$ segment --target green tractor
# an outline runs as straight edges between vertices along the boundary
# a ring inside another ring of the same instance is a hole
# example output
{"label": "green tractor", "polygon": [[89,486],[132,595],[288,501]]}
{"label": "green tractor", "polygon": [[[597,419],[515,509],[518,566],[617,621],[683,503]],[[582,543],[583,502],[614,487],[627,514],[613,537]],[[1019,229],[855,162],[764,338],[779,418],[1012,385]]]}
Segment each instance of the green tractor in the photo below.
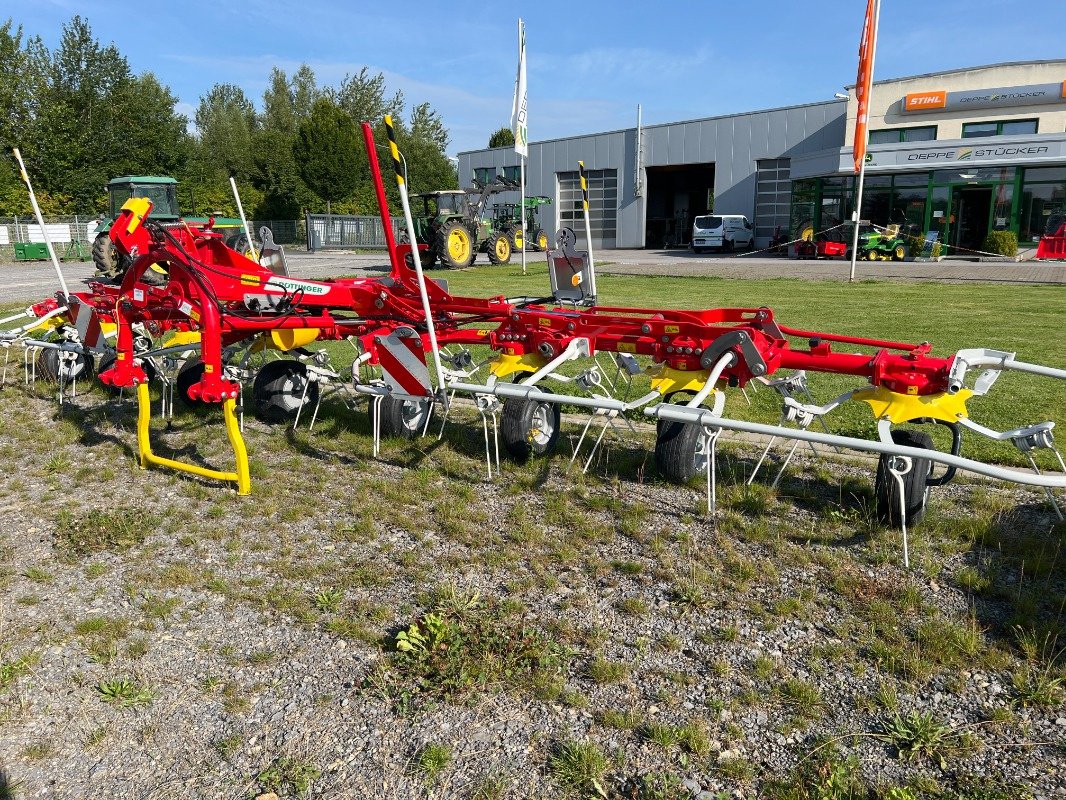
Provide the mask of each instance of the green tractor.
{"label": "green tractor", "polygon": [[[496,229],[507,233],[511,241],[512,248],[516,250],[522,248],[522,229],[518,203],[504,203],[494,205],[494,225]],[[525,197],[526,223],[526,231],[532,232],[529,241],[529,248],[538,251],[547,251],[549,244],[548,236],[545,230],[537,221],[537,211],[540,206],[553,203],[552,198],[544,196]]]}
{"label": "green tractor", "polygon": [[[101,215],[92,249],[93,260],[99,276],[113,280],[120,279],[128,267],[128,262],[119,255],[109,236],[111,225],[118,216],[124,203],[132,198],[148,198],[153,204],[152,221],[174,224],[182,222],[205,227],[209,221],[209,217],[181,217],[176,194],[177,180],[171,177],[155,176],[125,176],[112,179],[106,186],[109,201],[107,215]],[[226,244],[233,249],[247,256],[252,250],[253,245],[245,234],[240,219],[215,216],[212,229],[222,233]]]}
{"label": "green tractor", "polygon": [[414,237],[418,243],[427,245],[429,249],[421,255],[423,266],[431,267],[438,262],[444,267],[461,268],[471,265],[479,252],[485,252],[492,264],[508,264],[513,250],[511,240],[506,233],[497,230],[491,220],[485,218],[484,212],[488,197],[493,193],[510,190],[505,184],[495,183],[464,190],[446,190],[413,194],[412,213],[415,230]]}
{"label": "green tractor", "polygon": [[885,261],[890,260],[901,261],[907,256],[907,246],[904,238],[899,235],[899,225],[891,225],[881,231],[871,226],[864,225],[860,227],[858,242],[858,260],[864,260],[875,261],[880,260]]}

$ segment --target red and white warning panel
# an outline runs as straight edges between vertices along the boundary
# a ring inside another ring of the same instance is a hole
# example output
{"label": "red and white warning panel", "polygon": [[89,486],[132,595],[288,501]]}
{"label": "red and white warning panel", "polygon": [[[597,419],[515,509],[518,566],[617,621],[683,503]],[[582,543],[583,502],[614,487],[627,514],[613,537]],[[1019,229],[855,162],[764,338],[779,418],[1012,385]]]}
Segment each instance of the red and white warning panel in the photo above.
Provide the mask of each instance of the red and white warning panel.
{"label": "red and white warning panel", "polygon": [[433,395],[429,371],[426,364],[425,353],[421,338],[413,328],[401,327],[384,337],[376,337],[379,364],[385,381],[394,396],[427,397]]}
{"label": "red and white warning panel", "polygon": [[73,307],[75,326],[80,340],[83,346],[95,351],[103,348],[104,338],[99,316],[91,305],[80,303],[72,303]]}

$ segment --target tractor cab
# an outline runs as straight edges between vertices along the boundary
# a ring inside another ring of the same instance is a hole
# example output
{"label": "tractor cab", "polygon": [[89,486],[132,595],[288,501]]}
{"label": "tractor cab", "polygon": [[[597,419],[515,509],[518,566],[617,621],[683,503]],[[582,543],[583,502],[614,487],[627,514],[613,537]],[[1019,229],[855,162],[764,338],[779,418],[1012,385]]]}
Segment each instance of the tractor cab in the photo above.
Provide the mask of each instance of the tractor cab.
{"label": "tractor cab", "polygon": [[109,218],[113,220],[118,217],[124,204],[131,198],[146,198],[153,203],[152,218],[161,221],[177,220],[180,216],[176,193],[177,180],[169,177],[140,176],[135,177],[126,176],[113,179],[106,184],[109,197]]}

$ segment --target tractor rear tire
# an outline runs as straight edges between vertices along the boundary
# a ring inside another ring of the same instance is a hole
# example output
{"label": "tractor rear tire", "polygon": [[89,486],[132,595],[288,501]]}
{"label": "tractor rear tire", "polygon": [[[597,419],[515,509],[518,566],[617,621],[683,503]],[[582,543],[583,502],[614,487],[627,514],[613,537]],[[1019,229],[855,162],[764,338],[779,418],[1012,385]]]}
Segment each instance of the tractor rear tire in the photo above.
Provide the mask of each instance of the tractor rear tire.
{"label": "tractor rear tire", "polygon": [[[42,350],[37,358],[35,369],[36,377],[48,382],[58,382],[60,370],[60,351],[52,348]],[[91,380],[95,375],[95,363],[92,355],[88,353],[78,354],[71,366],[69,361],[65,381],[78,380]]]}
{"label": "tractor rear tire", "polygon": [[490,263],[494,265],[507,264],[510,262],[512,252],[510,240],[506,234],[500,233],[493,238],[488,244],[488,250],[487,252]]}
{"label": "tractor rear tire", "polygon": [[546,231],[542,228],[537,228],[534,233],[532,239],[532,246],[535,251],[545,252],[549,246],[549,240]]}
{"label": "tractor rear tire", "polygon": [[374,423],[375,407],[380,402],[380,433],[383,438],[394,438],[412,440],[420,437],[427,426],[426,413],[432,415],[433,409],[428,399],[415,399],[403,398],[386,395],[378,402],[371,398],[369,411],[371,427]]}
{"label": "tractor rear tire", "polygon": [[557,445],[561,428],[561,412],[558,404],[535,400],[516,398],[507,398],[503,404],[500,429],[506,451],[519,463],[524,463],[532,457],[538,457],[550,454]]}
{"label": "tractor rear tire", "polygon": [[243,233],[233,237],[227,241],[227,245],[233,250],[250,259],[255,260],[255,256],[259,250],[258,243],[253,242],[249,245],[249,238]]}
{"label": "tractor rear tire", "polygon": [[673,482],[683,484],[705,471],[707,464],[707,454],[703,449],[702,431],[700,426],[673,421],[660,420],[657,429],[655,456],[656,465],[661,475]]}
{"label": "tractor rear tire", "polygon": [[[894,456],[882,454],[878,461],[875,483],[876,513],[879,521],[894,528],[900,528],[900,486],[889,467]],[[920,522],[924,515],[929,493],[927,481],[931,471],[931,463],[928,459],[914,458],[909,472],[902,476],[905,512],[904,519],[908,527]],[[893,442],[902,446],[933,450],[933,442],[928,434],[908,429],[891,430]]]}
{"label": "tractor rear tire", "polygon": [[317,382],[308,382],[306,364],[292,359],[282,359],[266,363],[258,372],[253,382],[252,391],[258,417],[267,423],[286,423],[294,420],[300,409],[307,405],[316,405],[319,397],[319,386]]}
{"label": "tractor rear tire", "polygon": [[454,220],[444,225],[437,234],[437,245],[436,249],[440,256],[442,265],[451,268],[465,268],[473,262],[475,255],[472,238],[470,232],[462,222]]}
{"label": "tractor rear tire", "polygon": [[115,245],[110,238],[108,232],[103,232],[98,234],[94,240],[92,248],[92,259],[97,271],[98,276],[111,280],[120,279],[128,266],[124,257],[120,255]]}

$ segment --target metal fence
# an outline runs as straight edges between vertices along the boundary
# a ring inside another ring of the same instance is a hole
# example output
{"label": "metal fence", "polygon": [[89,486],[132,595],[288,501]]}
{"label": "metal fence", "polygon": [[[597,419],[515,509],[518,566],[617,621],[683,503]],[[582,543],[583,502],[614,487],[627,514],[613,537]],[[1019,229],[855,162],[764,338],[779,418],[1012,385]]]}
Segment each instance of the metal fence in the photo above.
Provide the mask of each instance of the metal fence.
{"label": "metal fence", "polygon": [[[32,216],[24,216],[0,218],[0,246],[12,246],[17,243],[44,243],[44,232],[54,244],[85,243],[91,245],[98,232],[99,220],[96,216],[74,216],[45,217],[45,232]],[[290,244],[302,242],[299,220],[250,220],[249,225],[254,237],[258,239],[259,228],[266,226],[272,230],[274,241],[280,244]]]}
{"label": "metal fence", "polygon": [[[368,216],[309,214],[306,217],[307,247],[309,251],[333,249],[384,249],[386,245],[383,227],[379,216]],[[391,217],[393,235],[398,237],[403,224],[403,218]]]}

